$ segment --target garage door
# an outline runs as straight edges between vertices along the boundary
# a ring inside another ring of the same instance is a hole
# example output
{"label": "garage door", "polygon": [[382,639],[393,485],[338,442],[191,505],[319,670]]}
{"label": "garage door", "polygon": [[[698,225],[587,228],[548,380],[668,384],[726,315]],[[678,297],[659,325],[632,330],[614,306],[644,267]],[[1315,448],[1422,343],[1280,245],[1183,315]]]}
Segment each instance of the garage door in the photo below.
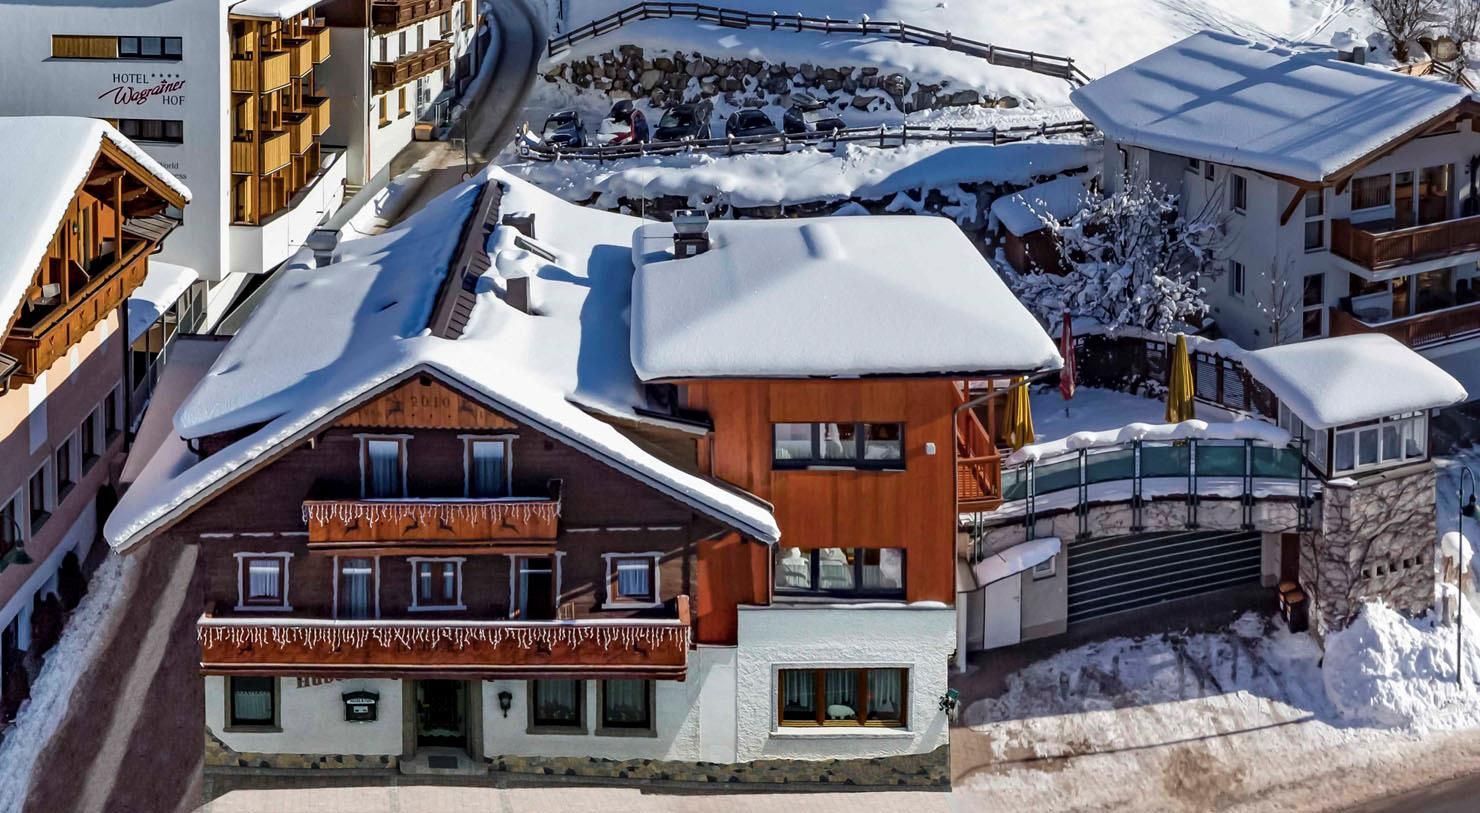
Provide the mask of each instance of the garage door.
{"label": "garage door", "polygon": [[1258,584],[1261,573],[1261,540],[1259,532],[1205,532],[1165,533],[1112,537],[1071,543],[1068,547],[1068,619],[1070,623],[1230,587]]}

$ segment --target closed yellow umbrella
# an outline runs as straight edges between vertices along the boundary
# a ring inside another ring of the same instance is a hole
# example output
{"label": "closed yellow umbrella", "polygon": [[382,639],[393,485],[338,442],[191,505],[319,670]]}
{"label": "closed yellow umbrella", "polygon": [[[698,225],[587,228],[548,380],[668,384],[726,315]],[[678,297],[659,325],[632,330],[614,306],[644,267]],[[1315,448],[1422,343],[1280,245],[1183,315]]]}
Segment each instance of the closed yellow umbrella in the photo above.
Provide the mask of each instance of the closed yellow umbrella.
{"label": "closed yellow umbrella", "polygon": [[1007,400],[1007,408],[1005,419],[1007,439],[1012,448],[1016,450],[1035,441],[1036,437],[1033,423],[1029,390],[1025,378],[1013,381],[1013,388]]}
{"label": "closed yellow umbrella", "polygon": [[1194,398],[1195,394],[1189,352],[1185,335],[1178,334],[1174,349],[1171,355],[1167,389],[1167,401],[1165,418],[1168,423],[1178,423],[1195,418]]}

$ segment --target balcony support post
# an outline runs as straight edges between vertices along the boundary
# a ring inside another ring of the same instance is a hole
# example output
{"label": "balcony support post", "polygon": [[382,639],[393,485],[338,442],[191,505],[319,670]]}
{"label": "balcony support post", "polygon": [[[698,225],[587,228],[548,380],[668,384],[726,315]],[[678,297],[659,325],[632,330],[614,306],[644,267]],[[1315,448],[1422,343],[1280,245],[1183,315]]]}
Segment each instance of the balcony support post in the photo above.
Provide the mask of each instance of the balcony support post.
{"label": "balcony support post", "polygon": [[1187,441],[1189,452],[1188,458],[1187,499],[1187,507],[1186,528],[1195,529],[1199,527],[1198,516],[1198,504],[1199,500],[1197,462],[1197,442],[1194,438]]}
{"label": "balcony support post", "polygon": [[1252,439],[1246,439],[1244,443],[1242,505],[1242,526],[1244,530],[1254,530],[1253,515],[1254,496],[1253,489],[1253,443]]}
{"label": "balcony support post", "polygon": [[1131,502],[1132,518],[1130,529],[1131,533],[1138,533],[1144,529],[1143,505],[1144,507],[1142,472],[1142,441],[1138,439],[1132,442],[1133,482],[1133,493]]}
{"label": "balcony support post", "polygon": [[1026,497],[1025,520],[1025,541],[1030,541],[1034,538],[1036,503],[1036,463],[1031,460],[1027,462],[1025,471]]}
{"label": "balcony support post", "polygon": [[1078,456],[1077,466],[1078,480],[1077,486],[1078,502],[1075,511],[1078,518],[1078,532],[1077,539],[1082,540],[1089,538],[1088,519],[1089,509],[1087,491],[1087,450],[1080,449]]}

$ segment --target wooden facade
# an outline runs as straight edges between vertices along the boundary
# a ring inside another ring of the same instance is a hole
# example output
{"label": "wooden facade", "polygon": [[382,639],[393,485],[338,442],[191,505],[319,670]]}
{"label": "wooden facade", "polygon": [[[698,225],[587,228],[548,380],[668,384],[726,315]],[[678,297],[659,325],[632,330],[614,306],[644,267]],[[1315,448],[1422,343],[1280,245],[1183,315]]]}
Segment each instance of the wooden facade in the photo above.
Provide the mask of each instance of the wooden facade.
{"label": "wooden facade", "polygon": [[1368,323],[1338,306],[1330,309],[1330,335],[1338,336],[1368,333],[1380,333],[1388,335],[1413,348],[1442,343],[1480,332],[1480,303],[1471,303],[1382,322]]}
{"label": "wooden facade", "polygon": [[446,40],[437,40],[420,50],[403,56],[392,62],[374,62],[371,66],[372,93],[378,95],[383,94],[450,65],[453,45]]}
{"label": "wooden facade", "polygon": [[163,215],[168,206],[184,207],[184,198],[106,138],[85,181],[76,191],[47,248],[46,257],[35,271],[22,304],[14,313],[4,314],[5,330],[0,335],[0,352],[19,360],[19,367],[10,380],[15,384],[31,383],[120,305],[145,279],[148,258],[177,222]]}
{"label": "wooden facade", "polygon": [[1480,216],[1449,220],[1406,228],[1370,231],[1345,219],[1333,219],[1331,225],[1331,250],[1338,255],[1370,270],[1378,271],[1480,250]]}
{"label": "wooden facade", "polygon": [[329,101],[315,81],[315,68],[330,57],[330,29],[312,8],[295,18],[284,20],[232,16],[229,21],[232,49],[230,64],[231,104],[231,216],[235,223],[261,224],[288,206],[291,199],[318,174],[322,160],[320,138],[329,126]]}

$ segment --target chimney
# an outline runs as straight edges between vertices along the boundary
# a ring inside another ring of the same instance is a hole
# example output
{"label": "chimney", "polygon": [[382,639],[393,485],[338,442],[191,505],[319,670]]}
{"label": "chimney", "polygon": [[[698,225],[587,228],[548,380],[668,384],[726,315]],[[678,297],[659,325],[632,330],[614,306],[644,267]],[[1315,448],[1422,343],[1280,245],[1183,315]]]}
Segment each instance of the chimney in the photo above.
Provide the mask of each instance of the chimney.
{"label": "chimney", "polygon": [[527,275],[507,278],[506,283],[505,303],[526,314],[531,314],[530,289],[530,279]]}
{"label": "chimney", "polygon": [[674,256],[679,259],[694,257],[709,250],[710,242],[707,232],[709,221],[708,214],[701,210],[677,210],[673,216],[672,223],[674,230]]}
{"label": "chimney", "polygon": [[305,243],[313,252],[316,267],[323,267],[329,265],[333,260],[333,255],[339,239],[338,230],[327,228],[319,228],[312,231]]}
{"label": "chimney", "polygon": [[1352,49],[1352,63],[1359,65],[1365,65],[1367,62],[1367,49],[1363,46],[1357,46]]}

